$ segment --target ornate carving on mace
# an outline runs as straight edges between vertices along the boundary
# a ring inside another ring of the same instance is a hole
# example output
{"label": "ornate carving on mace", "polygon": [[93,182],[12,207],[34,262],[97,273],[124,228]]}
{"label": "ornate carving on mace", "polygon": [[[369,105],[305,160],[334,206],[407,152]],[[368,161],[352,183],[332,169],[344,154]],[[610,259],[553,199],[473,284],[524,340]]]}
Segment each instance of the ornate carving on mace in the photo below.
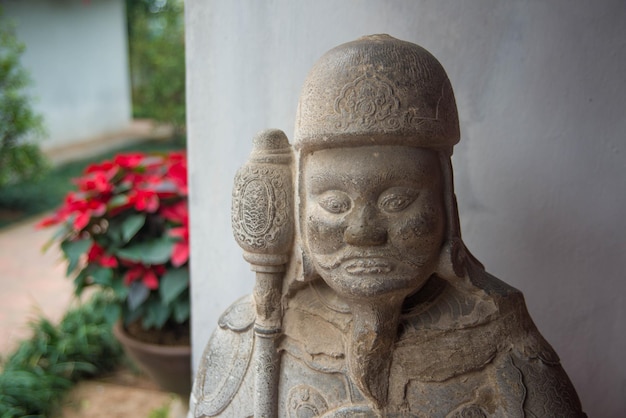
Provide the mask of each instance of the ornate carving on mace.
{"label": "ornate carving on mace", "polygon": [[256,309],[254,358],[255,370],[255,392],[254,405],[255,417],[263,417],[272,418],[277,416],[277,394],[279,370],[279,359],[276,349],[276,339],[281,333],[282,308],[281,303],[282,285],[293,237],[293,198],[291,169],[292,149],[286,136],[282,130],[265,130],[257,135],[254,140],[253,150],[248,161],[237,173],[232,198],[232,223],[235,238],[244,252],[243,256],[256,274],[256,281],[254,289],[254,298]]}

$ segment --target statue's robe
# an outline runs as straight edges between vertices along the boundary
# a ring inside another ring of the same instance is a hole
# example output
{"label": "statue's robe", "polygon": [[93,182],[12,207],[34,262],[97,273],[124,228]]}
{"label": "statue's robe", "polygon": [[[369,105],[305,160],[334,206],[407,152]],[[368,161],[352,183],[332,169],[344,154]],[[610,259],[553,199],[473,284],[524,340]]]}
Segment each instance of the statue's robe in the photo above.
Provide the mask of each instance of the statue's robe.
{"label": "statue's robe", "polygon": [[[369,402],[350,378],[345,360],[352,315],[322,282],[299,290],[289,299],[284,311],[283,332],[277,345],[281,358],[278,417],[485,417],[584,417],[578,397],[555,352],[538,332],[528,313],[521,293],[480,269],[476,269],[471,277],[454,284],[433,276],[422,289],[404,303],[397,339],[394,346],[389,377],[388,403],[383,411],[374,412]],[[192,394],[190,417],[214,416],[239,418],[253,416],[254,368],[252,359],[254,307],[250,297],[237,301],[225,312],[204,353]]]}

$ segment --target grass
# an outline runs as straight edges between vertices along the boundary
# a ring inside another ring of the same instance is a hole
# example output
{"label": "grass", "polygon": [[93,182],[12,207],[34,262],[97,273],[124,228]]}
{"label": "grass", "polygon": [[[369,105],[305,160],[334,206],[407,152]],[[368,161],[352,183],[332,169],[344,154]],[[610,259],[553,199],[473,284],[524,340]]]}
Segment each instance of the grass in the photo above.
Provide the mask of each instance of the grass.
{"label": "grass", "polygon": [[99,155],[63,164],[53,168],[42,179],[35,181],[27,181],[0,188],[0,229],[33,216],[52,210],[61,204],[66,193],[73,189],[72,179],[78,177],[89,164],[111,158],[117,153],[134,151],[145,152],[165,152],[185,147],[180,140],[147,140],[130,146],[115,149]]}

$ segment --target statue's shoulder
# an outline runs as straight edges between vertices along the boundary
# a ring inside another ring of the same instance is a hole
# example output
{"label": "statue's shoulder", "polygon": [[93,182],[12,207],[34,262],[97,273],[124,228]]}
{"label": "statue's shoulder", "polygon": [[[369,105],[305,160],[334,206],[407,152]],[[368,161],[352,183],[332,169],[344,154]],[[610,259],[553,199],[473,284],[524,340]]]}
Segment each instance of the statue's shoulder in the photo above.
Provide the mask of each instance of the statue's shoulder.
{"label": "statue's shoulder", "polygon": [[493,305],[494,309],[489,316],[489,321],[496,325],[500,335],[507,338],[500,338],[500,351],[513,350],[519,358],[528,359],[540,359],[546,364],[559,364],[560,360],[551,346],[539,332],[528,311],[522,292],[499,279],[482,269],[474,269],[469,277],[471,284],[484,294],[483,299],[487,300]]}
{"label": "statue's shoulder", "polygon": [[237,332],[241,332],[250,330],[255,321],[255,312],[253,298],[249,295],[248,295],[241,298],[235,302],[228,308],[224,312],[220,317],[218,321],[218,324],[221,329],[234,331]]}
{"label": "statue's shoulder", "polygon": [[573,385],[562,366],[556,352],[538,330],[527,309],[523,293],[483,270],[474,272],[472,276],[472,283],[484,291],[497,305],[499,314],[498,319],[502,324],[503,335],[508,335],[507,339],[500,340],[506,343],[499,350],[504,351],[509,351],[514,365],[520,372],[525,390],[524,411],[527,416],[552,416],[585,417],[581,404]]}
{"label": "statue's shoulder", "polygon": [[[434,361],[431,371],[423,370],[416,374],[424,377],[432,375],[433,380],[443,379],[459,373],[463,373],[478,369],[487,364],[499,354],[515,351],[521,359],[542,358],[552,363],[558,363],[558,357],[552,348],[538,332],[527,310],[522,293],[513,287],[498,279],[481,269],[475,269],[467,277],[455,281],[446,280],[436,277],[431,278],[421,291],[408,300],[404,308],[402,328],[398,343],[399,348],[416,353],[429,353],[426,359],[419,362],[419,369]],[[447,367],[440,366],[445,363]]]}
{"label": "statue's shoulder", "polygon": [[415,379],[422,382],[440,382],[458,376],[481,370],[502,352],[508,350],[511,346],[509,330],[518,328],[519,322],[512,316],[527,317],[518,314],[523,304],[518,291],[493,277],[482,277],[482,286],[478,286],[467,277],[455,281],[433,276],[418,293],[408,298],[403,308],[401,327],[394,356],[398,360],[394,363],[408,379]]}
{"label": "statue's shoulder", "polygon": [[[254,341],[253,328],[255,317],[254,305],[250,296],[246,296],[233,303],[220,317],[218,323],[219,327],[213,333],[204,351],[192,392],[190,412],[192,417],[219,416],[241,417],[252,415],[252,403],[245,400],[252,399],[252,380],[248,372],[250,368]],[[237,408],[231,411],[231,404]],[[234,403],[234,398],[242,398]]]}
{"label": "statue's shoulder", "polygon": [[510,384],[499,384],[498,389],[517,399],[521,399],[526,416],[553,416],[584,417],[575,389],[561,365],[558,355],[540,333],[528,312],[523,295],[520,291],[481,269],[475,269],[464,279],[453,282],[434,277],[425,287],[405,308],[403,326],[394,356],[397,360],[394,366],[398,374],[422,383],[447,381],[454,377],[487,375],[492,372],[508,381],[519,378],[521,394],[516,392]]}

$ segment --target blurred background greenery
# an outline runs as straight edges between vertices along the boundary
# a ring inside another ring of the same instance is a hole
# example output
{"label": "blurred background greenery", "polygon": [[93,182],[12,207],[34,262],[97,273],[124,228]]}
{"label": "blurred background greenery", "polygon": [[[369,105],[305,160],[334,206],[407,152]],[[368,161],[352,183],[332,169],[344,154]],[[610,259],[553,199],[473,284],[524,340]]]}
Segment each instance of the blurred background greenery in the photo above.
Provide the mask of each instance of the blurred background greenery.
{"label": "blurred background greenery", "polygon": [[31,138],[43,136],[43,118],[34,112],[31,104],[32,98],[25,92],[30,84],[29,74],[23,67],[20,60],[26,46],[16,38],[14,24],[5,19],[0,5],[0,189],[5,185],[27,179],[32,179],[41,175],[45,170],[46,164],[45,159],[38,146]]}
{"label": "blurred background greenery", "polygon": [[127,0],[126,4],[128,24],[129,56],[131,75],[133,114],[134,118],[147,118],[172,125],[176,136],[184,136],[185,118],[185,64],[183,0]]}
{"label": "blurred background greenery", "polygon": [[183,148],[185,144],[185,58],[184,35],[184,4],[182,0],[125,0],[133,118],[150,120],[172,128],[172,137],[164,141],[145,140],[139,143],[53,167],[47,161],[39,146],[40,140],[45,140],[45,120],[33,109],[33,102],[36,98],[36,85],[33,90],[28,73],[20,62],[25,46],[16,36],[14,22],[2,15],[2,9],[0,5],[0,228],[56,207],[72,186],[71,179],[79,175],[89,163],[111,157],[115,153],[124,151],[164,151]]}

